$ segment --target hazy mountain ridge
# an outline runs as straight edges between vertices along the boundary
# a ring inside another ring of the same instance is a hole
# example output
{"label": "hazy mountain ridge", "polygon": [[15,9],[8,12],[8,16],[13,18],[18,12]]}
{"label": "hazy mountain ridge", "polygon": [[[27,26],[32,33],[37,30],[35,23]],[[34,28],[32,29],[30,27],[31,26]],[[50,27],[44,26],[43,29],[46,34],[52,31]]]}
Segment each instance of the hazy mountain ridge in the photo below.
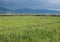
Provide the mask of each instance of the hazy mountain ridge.
{"label": "hazy mountain ridge", "polygon": [[45,13],[50,14],[60,14],[60,11],[55,10],[43,9],[37,9],[25,8],[13,10],[2,7],[0,7],[0,13],[14,13],[18,14],[19,13],[28,13],[32,14],[30,13],[35,14],[47,14]]}
{"label": "hazy mountain ridge", "polygon": [[3,8],[5,7],[0,7],[0,13],[9,13],[13,10],[5,8]]}

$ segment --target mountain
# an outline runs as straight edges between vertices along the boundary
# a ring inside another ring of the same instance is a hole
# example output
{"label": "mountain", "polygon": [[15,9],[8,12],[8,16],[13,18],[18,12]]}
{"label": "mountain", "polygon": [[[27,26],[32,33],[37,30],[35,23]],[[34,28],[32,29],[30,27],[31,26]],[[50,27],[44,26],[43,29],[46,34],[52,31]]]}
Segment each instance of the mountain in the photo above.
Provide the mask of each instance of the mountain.
{"label": "mountain", "polygon": [[36,14],[60,14],[60,11],[56,10],[52,10],[46,9],[37,9],[25,8],[21,8],[23,9],[18,9],[14,11],[17,13],[25,13]]}
{"label": "mountain", "polygon": [[0,13],[4,14],[2,13],[8,13],[12,11],[12,10],[2,7],[0,7]]}
{"label": "mountain", "polygon": [[2,7],[0,7],[0,13],[4,14],[3,13],[5,14],[8,13],[21,14],[21,13],[26,14],[60,14],[60,11],[56,10],[43,9],[37,9],[25,8],[13,10]]}

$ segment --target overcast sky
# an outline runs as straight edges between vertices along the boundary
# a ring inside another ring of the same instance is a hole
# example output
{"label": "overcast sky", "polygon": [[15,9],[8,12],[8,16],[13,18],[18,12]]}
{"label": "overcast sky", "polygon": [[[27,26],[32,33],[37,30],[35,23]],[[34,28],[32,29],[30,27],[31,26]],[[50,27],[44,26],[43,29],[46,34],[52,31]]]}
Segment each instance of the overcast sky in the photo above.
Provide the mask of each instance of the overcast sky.
{"label": "overcast sky", "polygon": [[0,7],[4,7],[12,9],[17,9],[26,7],[27,8],[41,9],[60,9],[60,0],[0,0]]}

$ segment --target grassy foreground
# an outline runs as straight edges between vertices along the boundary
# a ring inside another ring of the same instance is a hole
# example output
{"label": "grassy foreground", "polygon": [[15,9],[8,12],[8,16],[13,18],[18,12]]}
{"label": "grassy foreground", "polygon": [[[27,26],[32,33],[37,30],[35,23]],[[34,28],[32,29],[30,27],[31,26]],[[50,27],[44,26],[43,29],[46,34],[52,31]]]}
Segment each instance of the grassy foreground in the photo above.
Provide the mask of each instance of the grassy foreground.
{"label": "grassy foreground", "polygon": [[60,17],[46,16],[0,16],[0,42],[60,42]]}

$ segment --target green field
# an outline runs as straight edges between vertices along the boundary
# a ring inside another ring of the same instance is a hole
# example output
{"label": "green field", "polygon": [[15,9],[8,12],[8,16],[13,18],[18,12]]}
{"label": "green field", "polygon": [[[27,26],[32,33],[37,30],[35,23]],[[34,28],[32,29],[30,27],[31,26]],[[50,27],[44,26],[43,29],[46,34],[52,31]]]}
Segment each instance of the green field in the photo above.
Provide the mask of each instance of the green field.
{"label": "green field", "polygon": [[0,42],[60,42],[60,17],[48,16],[0,16]]}

